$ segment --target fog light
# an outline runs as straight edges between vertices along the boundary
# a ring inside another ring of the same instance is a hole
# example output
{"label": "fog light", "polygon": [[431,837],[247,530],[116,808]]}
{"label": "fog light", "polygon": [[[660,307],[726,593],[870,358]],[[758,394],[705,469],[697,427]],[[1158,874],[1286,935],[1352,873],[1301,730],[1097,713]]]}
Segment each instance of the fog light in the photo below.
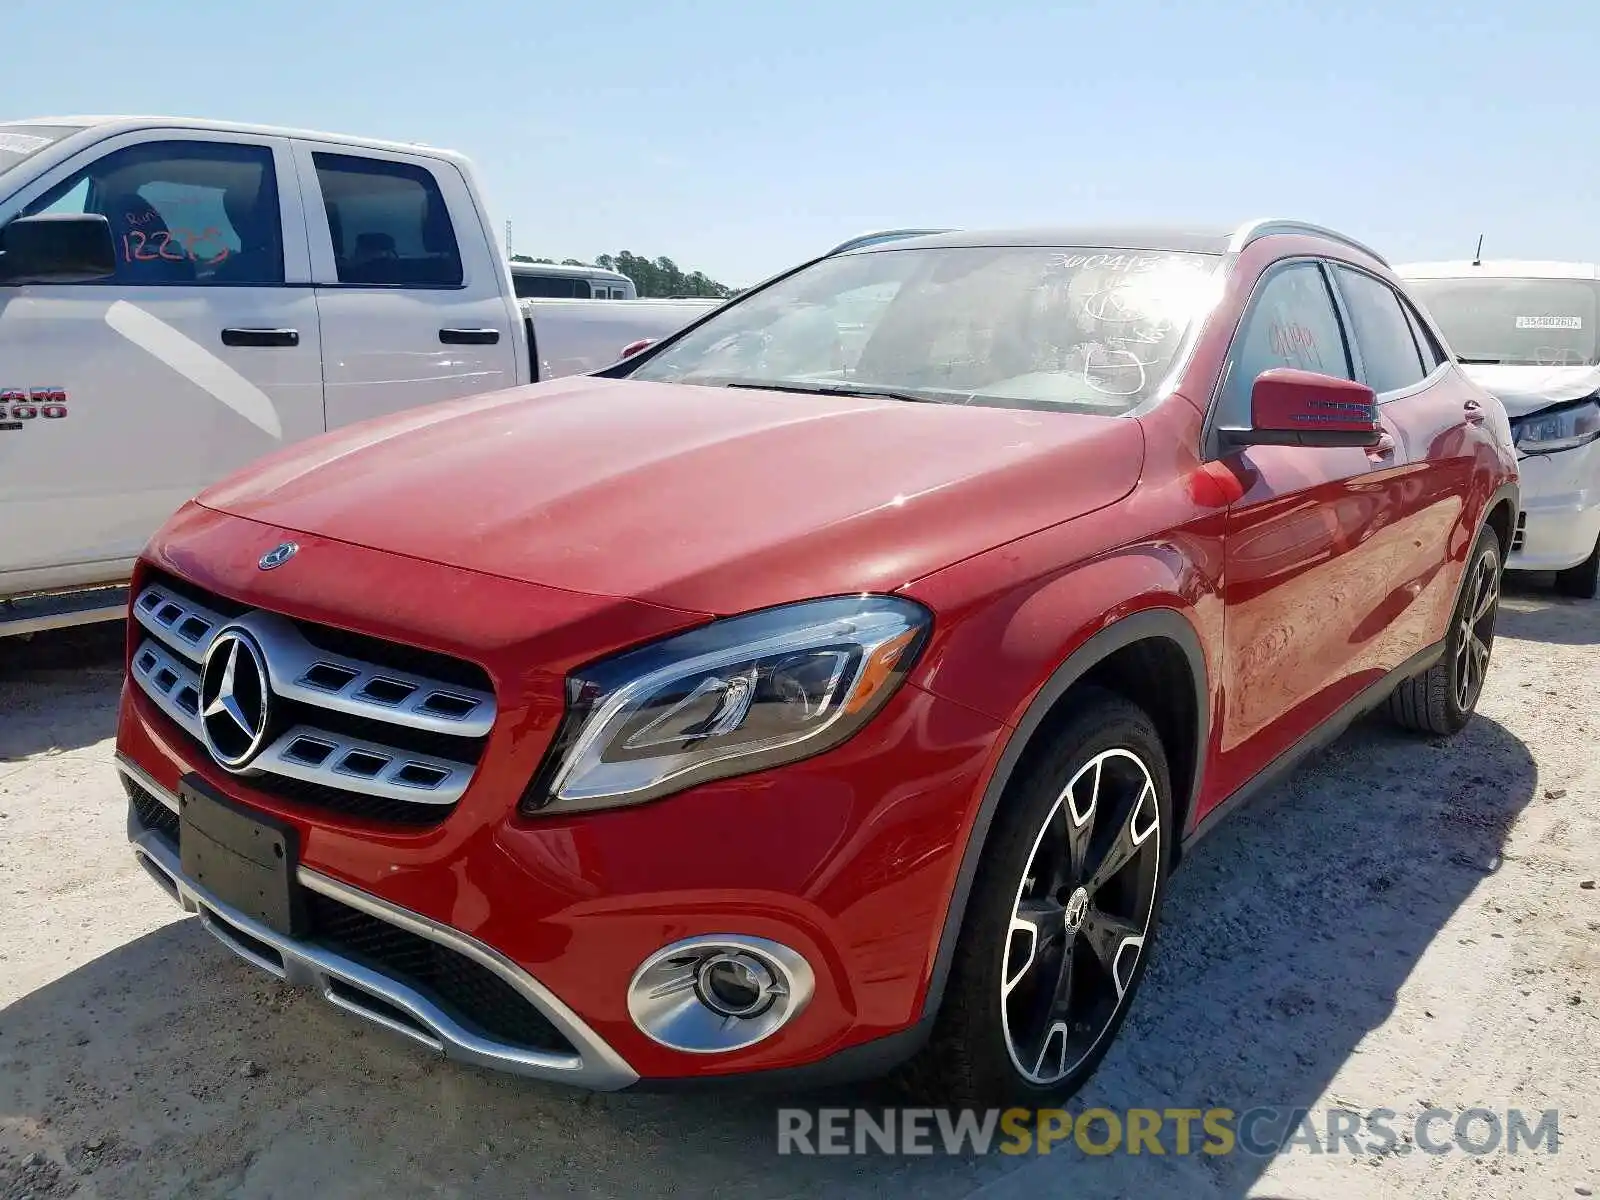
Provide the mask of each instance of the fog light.
{"label": "fog light", "polygon": [[629,1013],[642,1032],[664,1046],[691,1053],[722,1053],[746,1047],[771,1036],[804,1008],[814,989],[814,975],[803,957],[786,946],[764,939],[731,935],[713,935],[677,942],[656,952],[640,966],[629,986],[628,1003]]}
{"label": "fog light", "polygon": [[762,962],[747,954],[730,954],[724,953],[702,960],[696,973],[696,988],[701,1002],[724,1016],[749,1019],[759,1015],[769,1007],[775,998],[776,981],[772,973]]}

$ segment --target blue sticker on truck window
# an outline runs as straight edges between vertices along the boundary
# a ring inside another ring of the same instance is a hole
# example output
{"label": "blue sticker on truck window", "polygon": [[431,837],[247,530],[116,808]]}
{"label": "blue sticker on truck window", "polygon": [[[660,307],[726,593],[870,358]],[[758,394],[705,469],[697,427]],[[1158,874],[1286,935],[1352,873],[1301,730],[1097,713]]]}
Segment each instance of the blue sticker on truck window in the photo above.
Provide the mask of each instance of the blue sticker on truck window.
{"label": "blue sticker on truck window", "polygon": [[36,422],[65,419],[69,415],[67,391],[59,387],[37,387],[21,388],[0,386],[0,432],[16,432]]}

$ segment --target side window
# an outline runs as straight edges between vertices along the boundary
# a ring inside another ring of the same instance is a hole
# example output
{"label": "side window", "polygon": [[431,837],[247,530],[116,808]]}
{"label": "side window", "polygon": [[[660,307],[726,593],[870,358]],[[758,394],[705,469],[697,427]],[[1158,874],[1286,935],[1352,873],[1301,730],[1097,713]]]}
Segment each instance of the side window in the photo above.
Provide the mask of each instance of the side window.
{"label": "side window", "polygon": [[589,298],[590,286],[587,281],[539,275],[514,275],[514,293],[519,298]]}
{"label": "side window", "polygon": [[1249,426],[1251,392],[1256,378],[1271,368],[1295,368],[1344,379],[1353,378],[1343,331],[1323,274],[1314,263],[1301,263],[1277,270],[1260,287],[1235,336],[1225,371],[1217,418],[1220,425],[1240,427]]}
{"label": "side window", "polygon": [[444,197],[432,173],[419,165],[347,155],[317,152],[313,156],[333,246],[338,281],[343,284],[401,287],[458,286],[465,279],[459,249]]}
{"label": "side window", "polygon": [[188,284],[280,284],[284,282],[282,226],[272,151],[268,147],[218,142],[176,141],[144,143],[112,152],[58,184],[28,207],[27,213],[84,213],[104,215],[110,223],[117,263],[113,284],[131,285]]}
{"label": "side window", "polygon": [[1424,374],[1430,374],[1442,363],[1447,361],[1447,357],[1416,312],[1411,304],[1402,299],[1402,308],[1409,324],[1415,341],[1422,358]]}
{"label": "side window", "polygon": [[1340,290],[1350,313],[1354,336],[1364,368],[1365,382],[1379,395],[1415,385],[1426,375],[1411,328],[1398,296],[1388,285],[1369,275],[1343,267],[1335,267]]}

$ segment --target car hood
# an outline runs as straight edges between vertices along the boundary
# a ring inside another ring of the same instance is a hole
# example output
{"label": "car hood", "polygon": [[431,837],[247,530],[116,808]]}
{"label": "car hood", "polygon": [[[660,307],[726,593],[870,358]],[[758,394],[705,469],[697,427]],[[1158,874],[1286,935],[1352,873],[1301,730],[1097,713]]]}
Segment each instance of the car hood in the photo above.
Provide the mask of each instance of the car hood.
{"label": "car hood", "polygon": [[1485,364],[1463,364],[1462,369],[1471,380],[1500,399],[1510,417],[1517,418],[1554,405],[1581,399],[1600,391],[1600,367]]}
{"label": "car hood", "polygon": [[290,529],[523,581],[594,594],[631,597],[699,613],[730,613],[817,595],[889,590],[983,550],[1116,502],[1135,486],[1143,461],[1143,429],[1134,419],[576,377],[415,410],[349,427],[275,453],[203,493],[197,501],[207,507]]}

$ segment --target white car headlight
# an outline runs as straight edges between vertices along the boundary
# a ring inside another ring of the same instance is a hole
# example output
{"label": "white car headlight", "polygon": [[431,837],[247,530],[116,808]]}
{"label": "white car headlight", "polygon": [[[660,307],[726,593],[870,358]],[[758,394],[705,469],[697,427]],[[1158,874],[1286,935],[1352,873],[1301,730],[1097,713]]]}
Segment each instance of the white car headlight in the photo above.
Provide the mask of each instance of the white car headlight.
{"label": "white car headlight", "polygon": [[1591,399],[1570,407],[1533,414],[1512,421],[1513,439],[1517,448],[1527,454],[1540,454],[1573,448],[1600,438],[1600,402]]}
{"label": "white car headlight", "polygon": [[931,617],[920,605],[893,596],[862,596],[809,601],[717,621],[595,664],[567,680],[568,710],[557,738],[522,801],[523,812],[585,810],[642,802],[706,781],[763,769],[817,754],[841,743],[872,718],[903,681],[924,645]]}

